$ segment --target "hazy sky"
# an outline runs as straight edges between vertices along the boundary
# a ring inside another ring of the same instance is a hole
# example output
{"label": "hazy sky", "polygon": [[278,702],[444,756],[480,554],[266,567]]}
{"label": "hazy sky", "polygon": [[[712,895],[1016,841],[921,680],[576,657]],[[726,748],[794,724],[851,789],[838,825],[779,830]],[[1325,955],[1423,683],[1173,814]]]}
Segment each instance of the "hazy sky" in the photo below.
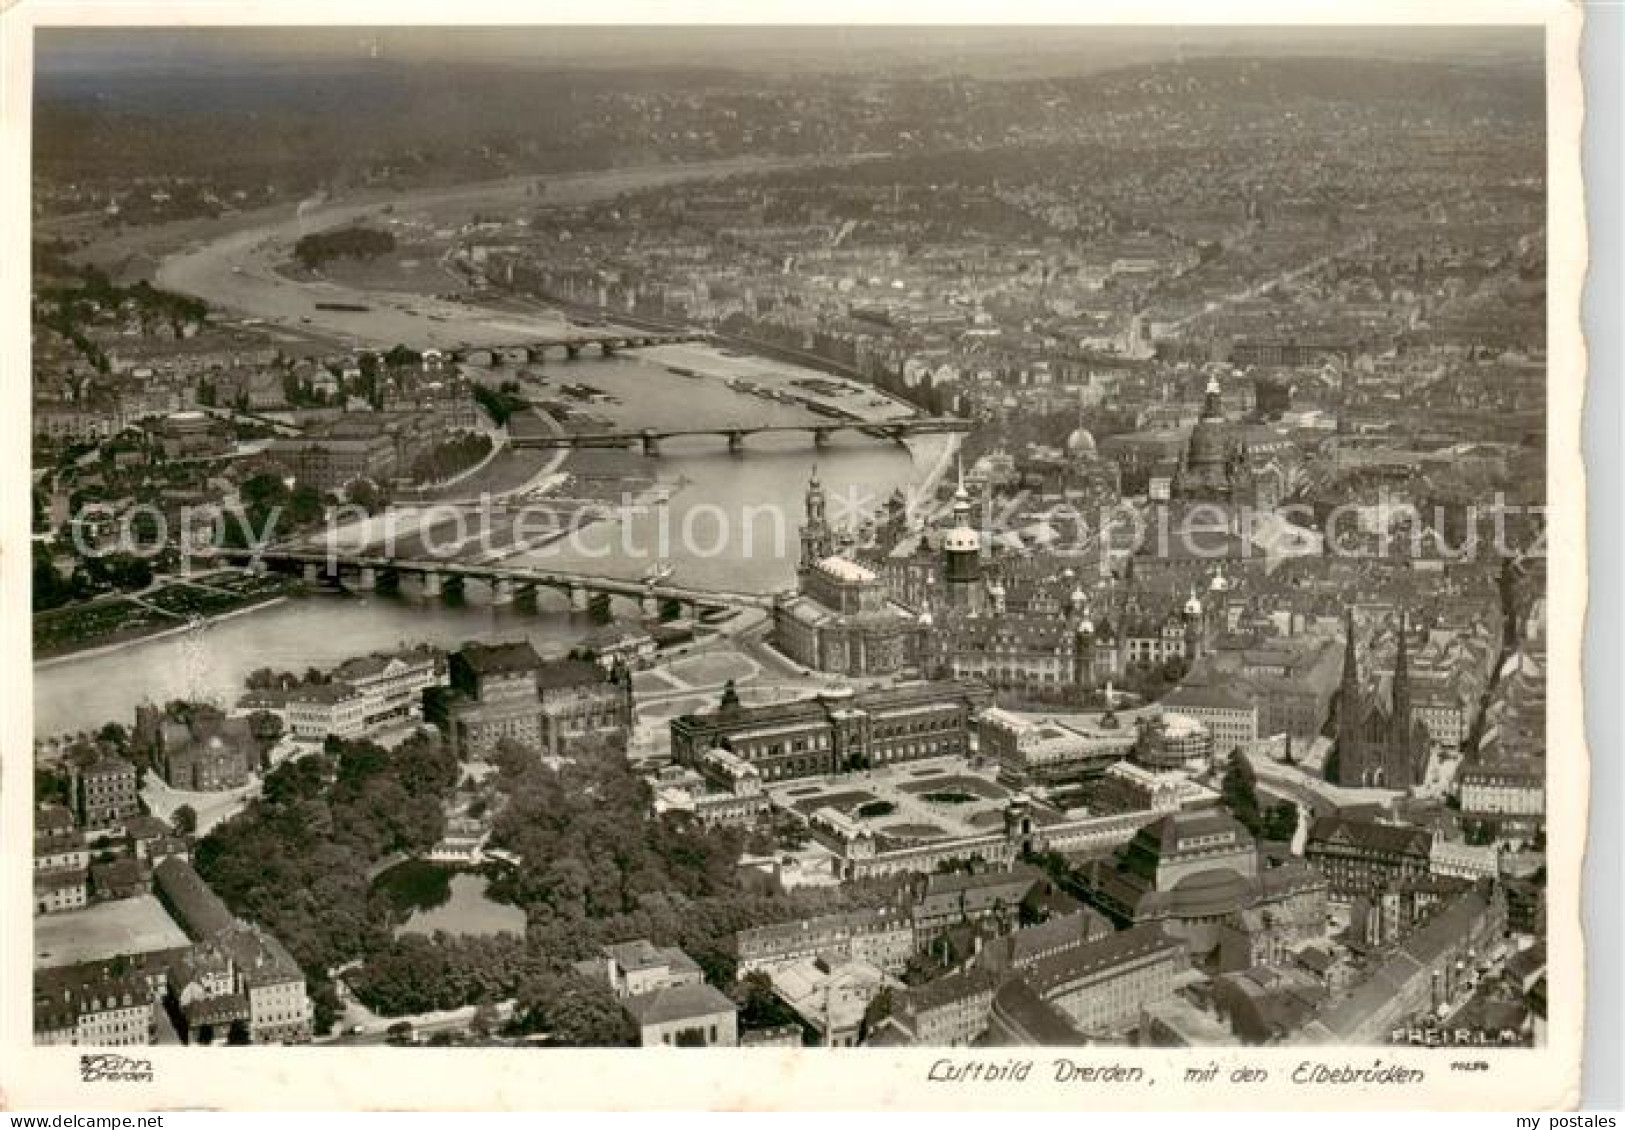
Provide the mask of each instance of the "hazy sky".
{"label": "hazy sky", "polygon": [[223,67],[249,62],[271,66],[323,60],[522,62],[647,65],[651,63],[743,68],[862,69],[900,63],[977,72],[1087,71],[1187,53],[1415,56],[1538,60],[1540,29],[1470,28],[1303,28],[1073,27],[1063,28],[599,27],[505,28],[369,28],[40,30],[37,39],[37,70],[43,75],[112,70],[153,71]]}

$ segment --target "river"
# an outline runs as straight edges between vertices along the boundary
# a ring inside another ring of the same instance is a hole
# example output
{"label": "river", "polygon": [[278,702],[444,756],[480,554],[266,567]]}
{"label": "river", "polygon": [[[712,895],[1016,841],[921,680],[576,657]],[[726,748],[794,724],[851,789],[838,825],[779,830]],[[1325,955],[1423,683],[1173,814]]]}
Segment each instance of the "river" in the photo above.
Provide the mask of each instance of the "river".
{"label": "river", "polygon": [[[805,487],[815,463],[836,524],[941,471],[954,440],[944,436],[916,437],[905,447],[846,432],[816,450],[809,434],[750,436],[745,454],[731,455],[721,437],[673,439],[639,465],[673,490],[669,502],[631,511],[540,551],[517,557],[615,577],[636,577],[658,559],[674,565],[673,583],[723,590],[773,592],[793,586]],[[461,607],[406,596],[326,594],[297,598],[212,624],[198,632],[131,643],[121,648],[52,662],[35,670],[34,730],[40,736],[97,728],[107,721],[131,722],[136,704],[202,693],[230,704],[241,692],[246,674],[263,666],[293,670],[334,665],[347,657],[420,640],[448,648],[473,639],[529,637],[541,651],[561,651],[596,628],[590,618],[570,614],[548,593],[538,611],[495,610],[482,603],[477,587]],[[570,362],[548,360],[541,368],[552,395],[563,384],[587,384],[615,398],[588,408],[621,427],[793,424],[818,421],[806,408],[735,390],[725,378],[746,376],[758,385],[782,387],[808,370],[687,344]],[[217,282],[234,309],[271,315],[309,306],[308,286],[258,271],[265,241],[287,233],[260,228],[231,235],[168,260],[159,277],[177,288],[207,294]],[[516,317],[468,307],[467,321],[431,322],[415,302],[413,308],[374,309],[371,323],[343,327],[372,346],[450,334],[478,340]],[[853,391],[835,401],[874,417],[895,414],[897,408],[873,404],[873,392]],[[705,375],[678,376],[673,366]]]}
{"label": "river", "polygon": [[[194,636],[165,636],[82,657],[69,657],[34,670],[35,733],[40,736],[96,728],[108,721],[132,722],[137,703],[205,693],[229,704],[242,693],[245,675],[259,667],[293,670],[334,665],[348,657],[419,640],[450,648],[469,640],[527,637],[542,651],[561,651],[598,627],[586,616],[572,615],[549,593],[537,612],[491,609],[474,589],[461,607],[411,596],[320,594],[290,600],[213,623]],[[753,438],[745,456],[730,456],[720,438],[673,441],[654,462],[660,477],[680,484],[669,502],[619,522],[598,524],[531,558],[559,566],[621,577],[634,577],[662,556],[675,566],[672,582],[716,589],[769,592],[793,586],[805,485],[815,460],[835,517],[844,498],[878,500],[925,477],[944,451],[944,437],[915,440],[909,448],[857,438],[838,440],[815,454],[809,437],[784,435]],[[752,508],[749,540],[740,537],[746,505]],[[661,527],[671,532],[669,553],[658,553]],[[714,536],[725,521],[734,527],[727,541]],[[631,604],[617,604],[619,614],[635,614]],[[681,535],[686,525],[695,535],[690,546]]]}

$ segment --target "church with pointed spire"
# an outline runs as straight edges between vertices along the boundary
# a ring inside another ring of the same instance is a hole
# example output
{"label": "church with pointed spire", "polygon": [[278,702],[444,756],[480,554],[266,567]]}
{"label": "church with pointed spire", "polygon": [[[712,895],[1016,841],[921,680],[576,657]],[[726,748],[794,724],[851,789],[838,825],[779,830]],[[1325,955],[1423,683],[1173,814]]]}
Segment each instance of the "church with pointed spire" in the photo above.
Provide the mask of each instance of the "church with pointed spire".
{"label": "church with pointed spire", "polygon": [[1355,624],[1352,610],[1346,616],[1346,646],[1337,714],[1335,782],[1340,786],[1383,788],[1409,792],[1425,779],[1432,742],[1426,725],[1412,710],[1408,654],[1409,620],[1402,612],[1397,637],[1397,649],[1391,687],[1386,703],[1379,687],[1370,687],[1360,678]]}

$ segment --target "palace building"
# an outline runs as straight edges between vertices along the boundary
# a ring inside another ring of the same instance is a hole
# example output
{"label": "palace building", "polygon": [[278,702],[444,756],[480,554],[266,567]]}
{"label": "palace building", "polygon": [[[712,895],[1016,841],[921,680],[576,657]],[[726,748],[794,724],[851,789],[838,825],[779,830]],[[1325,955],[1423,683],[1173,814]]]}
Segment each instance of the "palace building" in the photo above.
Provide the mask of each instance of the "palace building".
{"label": "palace building", "polygon": [[679,763],[699,768],[707,752],[718,747],[730,751],[758,770],[766,783],[801,777],[819,776],[919,759],[967,753],[976,715],[991,704],[991,692],[978,685],[948,681],[907,684],[845,696],[825,695],[795,702],[757,706],[730,705],[706,714],[681,715],[670,722],[672,757]]}

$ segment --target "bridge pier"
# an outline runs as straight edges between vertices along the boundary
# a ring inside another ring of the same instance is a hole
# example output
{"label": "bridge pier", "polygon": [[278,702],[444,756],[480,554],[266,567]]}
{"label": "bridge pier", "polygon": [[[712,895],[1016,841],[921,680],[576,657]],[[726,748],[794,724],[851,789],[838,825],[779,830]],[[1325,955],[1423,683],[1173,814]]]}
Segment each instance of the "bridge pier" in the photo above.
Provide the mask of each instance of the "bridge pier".
{"label": "bridge pier", "polygon": [[648,620],[658,619],[660,612],[660,603],[657,597],[651,592],[647,592],[640,597],[640,613],[643,619]]}
{"label": "bridge pier", "polygon": [[565,347],[568,359],[572,361],[578,359],[581,351],[581,346],[577,344],[567,343]]}
{"label": "bridge pier", "polygon": [[649,430],[645,429],[641,438],[644,456],[657,456],[659,452],[659,438]]}
{"label": "bridge pier", "polygon": [[601,357],[606,359],[611,357],[615,354],[617,347],[616,343],[606,339],[599,342]]}
{"label": "bridge pier", "polygon": [[362,566],[358,573],[358,588],[362,591],[372,591],[376,589],[378,581],[377,570],[371,566]]}
{"label": "bridge pier", "polygon": [[743,454],[744,448],[744,432],[735,430],[727,433],[728,450],[730,454],[735,455]]}
{"label": "bridge pier", "polygon": [[568,591],[570,611],[576,613],[584,613],[590,610],[590,597],[588,591],[585,587],[577,585],[570,585]]}
{"label": "bridge pier", "polygon": [[515,589],[512,581],[505,578],[493,578],[491,582],[491,601],[494,606],[504,606],[513,604],[515,599]]}
{"label": "bridge pier", "polygon": [[322,573],[320,563],[308,562],[303,565],[303,578],[306,584],[318,584],[322,579]]}
{"label": "bridge pier", "polygon": [[814,446],[821,449],[828,445],[830,441],[831,429],[825,428],[817,428],[813,430]]}
{"label": "bridge pier", "polygon": [[443,579],[441,574],[437,572],[425,572],[423,576],[423,595],[429,598],[436,599],[441,597],[443,593]]}
{"label": "bridge pier", "polygon": [[269,567],[264,560],[256,556],[250,560],[247,568],[249,572],[257,576],[263,576],[269,571]]}

